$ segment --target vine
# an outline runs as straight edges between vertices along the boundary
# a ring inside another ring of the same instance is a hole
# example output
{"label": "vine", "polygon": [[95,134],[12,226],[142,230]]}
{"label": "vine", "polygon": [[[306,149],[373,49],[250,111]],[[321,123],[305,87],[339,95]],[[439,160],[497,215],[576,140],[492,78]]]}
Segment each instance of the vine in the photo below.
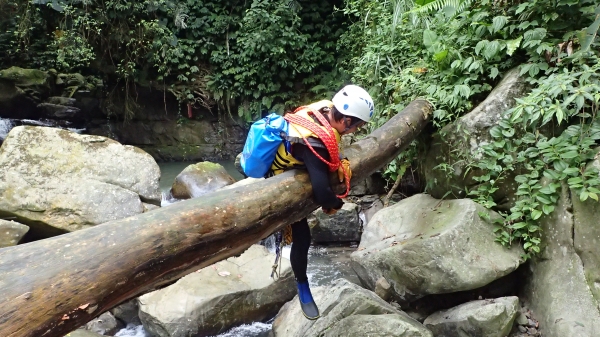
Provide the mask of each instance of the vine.
{"label": "vine", "polygon": [[[600,182],[598,170],[587,165],[595,159],[597,143],[600,139],[600,121],[598,117],[598,105],[600,101],[600,68],[597,56],[584,60],[578,59],[571,70],[553,73],[536,81],[538,85],[527,97],[517,100],[518,104],[512,109],[506,112],[504,120],[490,130],[493,141],[481,148],[481,159],[473,165],[485,173],[475,178],[481,185],[469,193],[481,204],[488,208],[496,206],[493,194],[505,180],[509,173],[516,170],[525,171],[514,178],[518,184],[514,205],[495,229],[498,234],[498,241],[509,246],[514,240],[520,240],[528,256],[540,252],[540,229],[538,221],[541,217],[552,213],[558,200],[561,184],[566,184],[575,196],[584,201],[589,198],[598,201],[600,193]],[[559,136],[545,136],[539,131],[553,121],[559,124],[572,122]]]}
{"label": "vine", "polygon": [[[517,101],[516,107],[506,113],[506,118],[491,130],[491,141],[474,154],[459,143],[467,138],[459,124],[452,128],[455,146],[450,148],[447,161],[435,167],[450,176],[454,175],[456,165],[464,167],[463,176],[476,172],[475,181],[478,185],[467,194],[488,209],[498,210],[494,194],[516,180],[516,200],[495,229],[500,243],[509,245],[518,241],[524,248],[528,257],[540,251],[540,218],[554,210],[561,184],[565,182],[580,199],[598,199],[598,173],[592,168],[586,168],[594,157],[599,133],[597,117],[598,97],[598,56],[597,32],[600,25],[600,9],[594,1],[564,0],[560,1],[540,0],[522,2],[453,0],[376,2],[361,0],[348,0],[344,13],[357,19],[341,39],[344,44],[360,46],[342,62],[357,82],[369,88],[376,100],[377,111],[370,128],[376,128],[404,108],[405,104],[421,96],[434,104],[434,124],[443,140],[442,128],[452,123],[483,100],[507,70],[519,66],[521,74],[533,89],[529,95]],[[416,164],[420,156],[417,145],[386,168],[386,176],[394,181]],[[552,133],[554,123],[559,134]]]}

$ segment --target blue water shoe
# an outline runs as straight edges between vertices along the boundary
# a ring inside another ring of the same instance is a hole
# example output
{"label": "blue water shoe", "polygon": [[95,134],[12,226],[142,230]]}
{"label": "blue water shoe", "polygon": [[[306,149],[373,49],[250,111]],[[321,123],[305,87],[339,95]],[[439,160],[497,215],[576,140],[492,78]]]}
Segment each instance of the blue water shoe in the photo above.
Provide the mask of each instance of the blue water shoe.
{"label": "blue water shoe", "polygon": [[305,317],[310,320],[317,320],[320,316],[318,308],[312,296],[309,286],[308,282],[297,282],[299,300],[300,302],[301,308]]}

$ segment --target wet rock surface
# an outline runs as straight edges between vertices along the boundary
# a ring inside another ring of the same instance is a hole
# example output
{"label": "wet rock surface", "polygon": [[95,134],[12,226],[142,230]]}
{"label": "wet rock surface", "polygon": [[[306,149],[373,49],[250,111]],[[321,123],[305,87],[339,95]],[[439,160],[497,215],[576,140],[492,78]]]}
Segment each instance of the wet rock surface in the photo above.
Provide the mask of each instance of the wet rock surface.
{"label": "wet rock surface", "polygon": [[195,198],[226,186],[235,183],[235,179],[229,175],[223,166],[219,164],[208,162],[200,162],[187,167],[176,177],[171,189],[171,194],[174,198],[183,199]]}

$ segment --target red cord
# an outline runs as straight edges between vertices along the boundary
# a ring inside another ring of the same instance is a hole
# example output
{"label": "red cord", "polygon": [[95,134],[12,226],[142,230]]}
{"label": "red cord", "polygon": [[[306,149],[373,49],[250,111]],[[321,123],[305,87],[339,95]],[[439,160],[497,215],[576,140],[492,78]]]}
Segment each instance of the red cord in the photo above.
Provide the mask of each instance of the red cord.
{"label": "red cord", "polygon": [[[341,164],[339,156],[338,144],[333,129],[330,124],[321,113],[317,113],[308,107],[306,105],[298,108],[291,114],[287,114],[283,117],[290,123],[301,126],[311,131],[319,137],[319,138],[324,144],[330,156],[331,162],[326,160],[316,152],[305,137],[301,135],[305,143],[314,154],[323,162],[328,165],[330,171],[333,172],[337,171]],[[303,109],[308,109],[308,115],[314,115],[325,128],[327,130],[324,130],[315,123],[294,114]],[[346,192],[342,195],[337,195],[337,197],[342,198],[346,197],[348,195],[350,188],[350,180],[347,172],[342,165],[346,186]]]}

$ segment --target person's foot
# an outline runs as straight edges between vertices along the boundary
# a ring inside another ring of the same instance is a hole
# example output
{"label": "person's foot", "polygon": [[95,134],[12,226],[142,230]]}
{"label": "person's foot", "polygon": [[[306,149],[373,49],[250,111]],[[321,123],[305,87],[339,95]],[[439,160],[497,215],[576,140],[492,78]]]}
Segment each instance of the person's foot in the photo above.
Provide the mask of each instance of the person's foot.
{"label": "person's foot", "polygon": [[297,282],[298,292],[299,299],[302,311],[305,317],[310,320],[317,320],[320,316],[318,308],[312,296],[309,286],[308,282]]}

